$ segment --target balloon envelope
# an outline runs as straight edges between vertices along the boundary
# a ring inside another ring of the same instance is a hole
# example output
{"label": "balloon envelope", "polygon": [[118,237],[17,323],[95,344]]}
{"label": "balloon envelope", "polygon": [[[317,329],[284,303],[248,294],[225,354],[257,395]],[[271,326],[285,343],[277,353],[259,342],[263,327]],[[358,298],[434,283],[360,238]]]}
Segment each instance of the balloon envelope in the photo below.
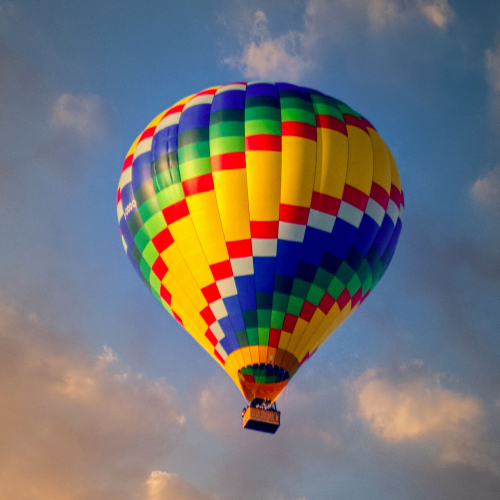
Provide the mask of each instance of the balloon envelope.
{"label": "balloon envelope", "polygon": [[317,91],[284,83],[240,82],[204,90],[180,101],[156,117],[132,145],[124,163],[118,189],[117,208],[122,240],[128,257],[148,288],[167,310],[229,374],[248,401],[256,398],[275,400],[298,369],[369,294],[384,273],[394,253],[402,223],[403,197],[398,170],[389,149],[371,124],[345,104]]}

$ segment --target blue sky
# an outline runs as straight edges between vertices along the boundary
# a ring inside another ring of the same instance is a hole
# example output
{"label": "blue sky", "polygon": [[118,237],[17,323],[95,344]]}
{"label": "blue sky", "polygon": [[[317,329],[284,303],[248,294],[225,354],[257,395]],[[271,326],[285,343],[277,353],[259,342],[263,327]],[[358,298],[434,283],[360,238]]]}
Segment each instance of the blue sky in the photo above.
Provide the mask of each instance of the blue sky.
{"label": "blue sky", "polygon": [[[15,500],[63,499],[78,500],[211,500],[434,499],[497,499],[500,492],[500,58],[500,3],[493,1],[403,0],[131,1],[34,1],[0,2],[0,393],[0,497]],[[278,403],[284,424],[274,437],[241,430],[240,415],[244,401],[231,381],[159,305],[136,277],[123,251],[115,211],[116,190],[122,162],[130,144],[153,117],[184,96],[213,85],[255,79],[286,80],[309,86],[347,102],[375,125],[395,155],[405,192],[405,222],[395,258],[375,292],[295,376]]]}

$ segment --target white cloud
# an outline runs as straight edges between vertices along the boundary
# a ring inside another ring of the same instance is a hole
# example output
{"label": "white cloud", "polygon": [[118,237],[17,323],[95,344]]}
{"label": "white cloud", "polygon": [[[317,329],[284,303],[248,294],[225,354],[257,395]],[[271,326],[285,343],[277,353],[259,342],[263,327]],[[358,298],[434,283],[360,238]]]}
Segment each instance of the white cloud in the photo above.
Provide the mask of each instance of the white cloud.
{"label": "white cloud", "polygon": [[84,500],[130,500],[138,498],[144,488],[144,482],[173,446],[177,446],[184,432],[185,416],[180,412],[175,390],[163,380],[148,380],[125,367],[108,347],[98,359],[90,356],[76,340],[45,329],[33,318],[25,317],[0,301],[0,426],[2,433],[0,444],[0,498],[15,500],[75,499]]}
{"label": "white cloud", "polygon": [[398,441],[414,438],[437,431],[446,432],[465,422],[472,422],[477,418],[480,412],[480,406],[476,399],[467,398],[439,386],[429,387],[424,380],[413,380],[409,382],[399,383],[379,377],[377,372],[373,369],[367,371],[354,383],[358,401],[358,412],[361,417],[369,426],[372,432],[382,439],[389,441]]}
{"label": "white cloud", "polygon": [[482,404],[477,398],[469,397],[442,387],[437,376],[423,376],[417,373],[408,373],[407,367],[402,367],[397,377],[384,377],[377,370],[371,369],[364,372],[355,382],[353,387],[357,405],[357,414],[365,423],[373,434],[382,440],[392,444],[419,440],[436,449],[439,462],[443,464],[467,464],[477,468],[487,469],[495,475],[500,475],[500,462],[488,451],[489,445],[484,436],[483,417],[485,412]]}
{"label": "white cloud", "polygon": [[449,4],[447,0],[442,0],[428,1],[420,0],[419,5],[420,10],[425,16],[430,21],[438,27],[444,30],[450,22],[454,19],[455,13]]}
{"label": "white cloud", "polygon": [[[378,31],[389,26],[399,26],[424,16],[428,21],[444,30],[455,15],[447,0],[340,0],[333,2],[326,0],[307,0],[303,19],[304,27],[302,31],[290,30],[281,35],[275,36],[270,32],[266,14],[261,10],[256,11],[252,18],[244,24],[239,34],[242,51],[240,55],[228,57],[223,60],[225,64],[239,69],[245,77],[278,80],[282,79],[295,82],[317,66],[318,52],[326,46],[334,44],[351,33],[355,24],[367,22],[372,31]],[[357,30],[365,29],[358,26]]]}
{"label": "white cloud", "polygon": [[181,480],[177,474],[160,471],[153,471],[148,479],[146,483],[147,495],[147,500],[218,500],[217,496],[208,494],[196,488],[188,482]]}
{"label": "white cloud", "polygon": [[311,63],[307,59],[303,49],[305,34],[291,31],[280,37],[272,37],[268,29],[268,21],[264,12],[259,10],[255,14],[253,20],[250,24],[250,40],[244,46],[242,55],[227,58],[223,61],[230,66],[239,68],[245,77],[249,78],[270,79],[283,79],[295,82],[311,67]]}
{"label": "white cloud", "polygon": [[109,118],[102,99],[96,95],[75,95],[68,93],[59,95],[53,104],[50,122],[52,127],[59,130],[70,129],[85,138],[101,137],[107,133]]}
{"label": "white cloud", "polygon": [[500,206],[500,164],[494,168],[494,169],[479,177],[475,182],[471,188],[471,193],[472,197],[477,203],[488,206]]}

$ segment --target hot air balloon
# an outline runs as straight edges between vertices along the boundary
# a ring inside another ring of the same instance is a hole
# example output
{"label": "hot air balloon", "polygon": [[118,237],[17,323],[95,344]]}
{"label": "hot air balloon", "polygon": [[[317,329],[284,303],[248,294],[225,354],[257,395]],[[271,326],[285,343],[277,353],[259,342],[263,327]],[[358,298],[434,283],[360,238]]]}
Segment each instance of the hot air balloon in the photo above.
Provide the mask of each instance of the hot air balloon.
{"label": "hot air balloon", "polygon": [[275,433],[280,417],[274,402],[303,363],[308,360],[342,322],[364,301],[389,266],[401,230],[404,201],[399,174],[392,154],[371,123],[341,101],[311,89],[285,83],[239,82],[206,89],[187,97],[160,113],[144,130],[130,148],[123,165],[117,196],[117,210],[123,246],[133,266],[153,295],[228,374],[250,404],[244,412],[243,426]]}

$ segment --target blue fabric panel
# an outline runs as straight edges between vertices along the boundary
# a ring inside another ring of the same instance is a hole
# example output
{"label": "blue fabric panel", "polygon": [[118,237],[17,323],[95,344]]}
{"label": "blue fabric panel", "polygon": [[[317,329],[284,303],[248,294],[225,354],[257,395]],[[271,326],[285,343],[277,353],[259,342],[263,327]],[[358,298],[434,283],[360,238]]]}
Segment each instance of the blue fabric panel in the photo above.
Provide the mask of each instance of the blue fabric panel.
{"label": "blue fabric panel", "polygon": [[383,254],[391,236],[394,231],[394,225],[391,218],[386,214],[384,217],[382,224],[378,233],[374,241],[374,245],[377,249],[380,255]]}
{"label": "blue fabric panel", "polygon": [[182,112],[179,122],[178,136],[179,135],[188,130],[195,128],[208,127],[209,125],[210,112],[211,104],[200,104],[189,108]]}
{"label": "blue fabric panel", "polygon": [[301,251],[300,260],[314,265],[319,266],[325,250],[327,247],[330,237],[330,233],[325,232],[309,226],[306,227],[304,240]]}
{"label": "blue fabric panel", "polygon": [[245,109],[245,90],[229,90],[215,95],[211,107],[211,113],[214,113],[222,109]]}
{"label": "blue fabric panel", "polygon": [[149,152],[141,155],[134,160],[132,167],[132,188],[134,192],[147,182],[152,180],[151,171],[150,155]]}
{"label": "blue fabric panel", "polygon": [[297,242],[282,240],[278,239],[277,246],[276,274],[294,277],[296,268],[299,257],[302,244]]}
{"label": "blue fabric panel", "polygon": [[224,298],[223,302],[225,306],[232,324],[234,331],[244,330],[245,326],[243,318],[240,303],[237,295],[232,297]]}
{"label": "blue fabric panel", "polygon": [[256,292],[273,292],[274,288],[274,282],[276,261],[276,257],[253,257],[254,269],[255,282]]}
{"label": "blue fabric panel", "polygon": [[270,96],[279,99],[279,93],[277,88],[274,84],[266,83],[259,83],[255,84],[247,85],[246,94],[246,98],[261,96]]}
{"label": "blue fabric panel", "polygon": [[242,311],[256,310],[257,307],[256,302],[256,293],[254,275],[235,277],[235,281],[238,293],[238,296]]}
{"label": "blue fabric panel", "polygon": [[150,159],[151,163],[161,156],[167,154],[168,150],[167,145],[168,136],[170,127],[168,127],[156,133],[153,137]]}
{"label": "blue fabric panel", "polygon": [[373,242],[380,228],[376,222],[369,216],[365,214],[362,219],[360,226],[353,240],[352,245],[364,255],[366,255],[370,249]]}
{"label": "blue fabric panel", "polygon": [[327,250],[331,253],[342,259],[344,258],[351,245],[353,239],[357,231],[356,227],[341,219],[337,218],[334,225],[333,230],[328,241]]}

